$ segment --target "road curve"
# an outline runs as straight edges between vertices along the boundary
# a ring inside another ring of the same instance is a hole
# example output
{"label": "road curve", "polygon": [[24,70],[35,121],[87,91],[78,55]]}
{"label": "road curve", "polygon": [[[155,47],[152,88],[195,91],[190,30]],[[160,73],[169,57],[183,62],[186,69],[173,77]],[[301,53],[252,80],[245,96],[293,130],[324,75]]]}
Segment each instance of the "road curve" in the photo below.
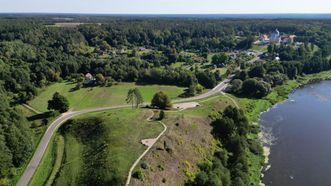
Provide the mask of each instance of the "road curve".
{"label": "road curve", "polygon": [[73,117],[81,114],[100,111],[113,109],[124,108],[130,107],[130,105],[119,105],[121,106],[103,107],[91,109],[86,109],[79,111],[65,113],[61,115],[54,121],[53,121],[47,129],[42,138],[32,158],[29,163],[20,179],[17,184],[17,186],[24,186],[28,185],[28,184],[36,170],[42,158],[51,139],[53,135],[56,131],[59,126],[63,123],[69,119]]}
{"label": "road curve", "polygon": [[[47,129],[42,138],[33,156],[16,186],[27,186],[36,170],[42,158],[51,139],[53,135],[61,124],[73,117],[78,115],[87,113],[107,110],[132,107],[130,105],[117,105],[119,106],[102,107],[89,109],[85,109],[80,111],[68,112],[61,115],[54,121],[50,125]],[[198,96],[176,100],[172,101],[175,103],[191,101],[206,98],[217,94],[223,91],[227,87],[233,76],[233,75],[221,82],[211,90]],[[146,105],[149,103],[145,103],[142,105]]]}

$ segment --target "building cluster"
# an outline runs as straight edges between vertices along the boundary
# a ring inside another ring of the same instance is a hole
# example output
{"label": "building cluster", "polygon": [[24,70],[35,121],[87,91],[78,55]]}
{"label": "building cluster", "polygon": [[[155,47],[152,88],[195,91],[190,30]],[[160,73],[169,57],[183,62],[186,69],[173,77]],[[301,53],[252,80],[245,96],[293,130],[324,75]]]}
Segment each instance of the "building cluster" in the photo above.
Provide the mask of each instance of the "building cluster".
{"label": "building cluster", "polygon": [[278,30],[277,28],[275,31],[273,31],[270,35],[264,34],[260,36],[258,41],[256,41],[256,43],[269,44],[290,44],[294,43],[295,37],[297,36],[293,35],[285,35],[287,34],[281,35],[280,32]]}

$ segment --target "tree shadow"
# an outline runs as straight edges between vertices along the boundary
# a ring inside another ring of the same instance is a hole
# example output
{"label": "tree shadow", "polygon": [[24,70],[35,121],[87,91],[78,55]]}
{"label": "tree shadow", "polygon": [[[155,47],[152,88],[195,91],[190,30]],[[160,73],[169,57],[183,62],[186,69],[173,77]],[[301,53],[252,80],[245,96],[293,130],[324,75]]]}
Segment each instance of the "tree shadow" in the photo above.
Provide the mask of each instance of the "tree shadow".
{"label": "tree shadow", "polygon": [[45,113],[38,114],[28,117],[27,118],[28,121],[32,121],[39,120],[47,119],[47,118],[51,117],[53,112],[51,111],[47,111],[49,112],[43,112]]}

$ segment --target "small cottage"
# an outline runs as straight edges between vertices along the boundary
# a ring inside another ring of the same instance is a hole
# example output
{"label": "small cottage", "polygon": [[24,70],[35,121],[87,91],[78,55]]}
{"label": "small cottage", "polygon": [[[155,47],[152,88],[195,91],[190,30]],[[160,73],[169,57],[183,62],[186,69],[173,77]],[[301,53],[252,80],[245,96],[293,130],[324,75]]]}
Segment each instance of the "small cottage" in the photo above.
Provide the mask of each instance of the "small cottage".
{"label": "small cottage", "polygon": [[85,85],[91,85],[95,83],[94,77],[89,73],[88,72],[85,76],[85,79],[83,83]]}

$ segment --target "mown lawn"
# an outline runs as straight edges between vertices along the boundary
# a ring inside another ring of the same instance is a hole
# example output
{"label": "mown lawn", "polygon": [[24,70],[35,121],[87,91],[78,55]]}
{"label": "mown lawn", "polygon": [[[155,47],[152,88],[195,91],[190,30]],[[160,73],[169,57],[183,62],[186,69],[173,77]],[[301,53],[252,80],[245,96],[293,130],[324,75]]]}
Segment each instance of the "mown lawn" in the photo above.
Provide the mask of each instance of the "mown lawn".
{"label": "mown lawn", "polygon": [[52,98],[52,96],[56,91],[63,95],[68,99],[70,104],[70,108],[74,110],[79,110],[87,108],[99,107],[116,105],[127,104],[125,100],[129,89],[137,87],[141,92],[145,102],[150,102],[154,94],[159,91],[163,91],[172,99],[176,98],[183,93],[185,88],[181,87],[172,86],[152,85],[136,85],[133,83],[120,83],[119,85],[115,85],[111,87],[100,87],[82,88],[76,91],[70,91],[76,85],[72,83],[62,82],[64,83],[56,83],[49,86],[44,89],[40,93],[36,98],[29,102],[31,106],[41,111],[47,111],[47,104],[48,100]]}
{"label": "mown lawn", "polygon": [[[72,128],[64,130],[66,124],[59,129],[64,131],[65,147],[64,162],[62,162],[60,171],[53,185],[84,185],[89,185],[91,180],[98,180],[103,183],[121,183],[123,186],[130,167],[133,163],[142,153],[147,148],[140,143],[141,139],[151,138],[155,138],[164,128],[156,122],[149,122],[145,119],[152,114],[149,110],[137,109],[120,109],[118,110],[107,111],[88,114],[74,118],[77,122],[71,125]],[[95,121],[95,117],[101,119],[102,123],[95,125],[89,125],[88,122],[83,125],[79,122],[90,121]],[[44,159],[41,165],[47,160]]]}

